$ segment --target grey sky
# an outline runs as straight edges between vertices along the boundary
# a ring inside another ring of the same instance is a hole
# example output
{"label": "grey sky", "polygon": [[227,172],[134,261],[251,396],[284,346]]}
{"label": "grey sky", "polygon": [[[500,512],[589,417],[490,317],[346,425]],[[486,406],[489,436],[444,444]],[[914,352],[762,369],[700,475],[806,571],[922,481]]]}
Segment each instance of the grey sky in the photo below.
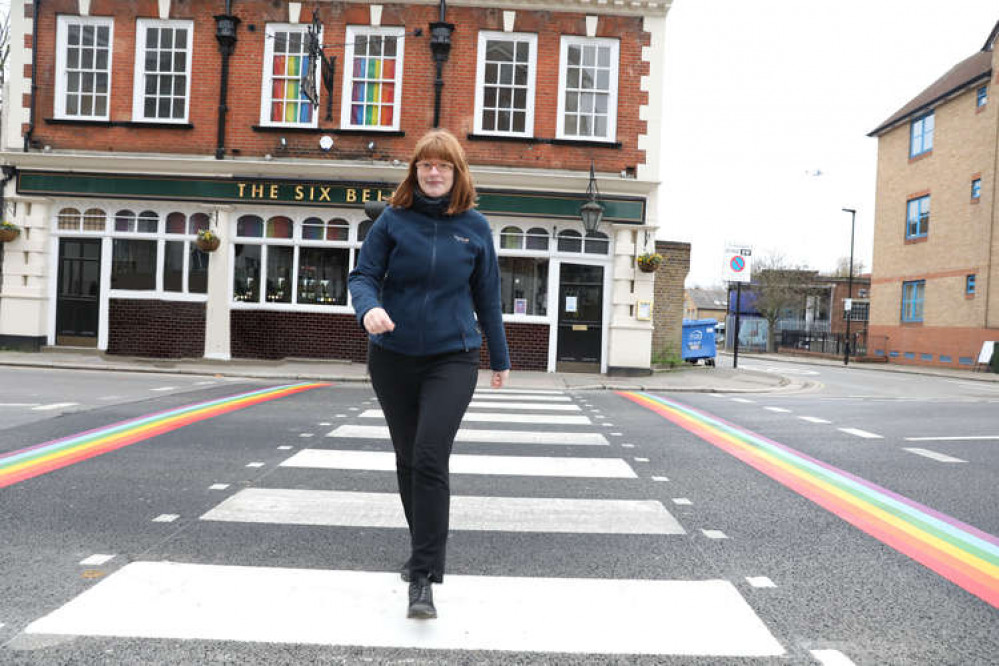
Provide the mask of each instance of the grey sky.
{"label": "grey sky", "polygon": [[806,0],[675,0],[667,20],[665,123],[662,158],[664,182],[659,238],[692,242],[692,255],[688,286],[719,284],[725,241],[750,244],[756,253],[780,252],[791,261],[822,270],[832,270],[838,258],[849,255],[850,218],[841,208],[857,208],[856,255],[870,271],[877,141],[865,135],[959,61],[979,50],[999,17],[999,0],[844,0],[834,3]]}

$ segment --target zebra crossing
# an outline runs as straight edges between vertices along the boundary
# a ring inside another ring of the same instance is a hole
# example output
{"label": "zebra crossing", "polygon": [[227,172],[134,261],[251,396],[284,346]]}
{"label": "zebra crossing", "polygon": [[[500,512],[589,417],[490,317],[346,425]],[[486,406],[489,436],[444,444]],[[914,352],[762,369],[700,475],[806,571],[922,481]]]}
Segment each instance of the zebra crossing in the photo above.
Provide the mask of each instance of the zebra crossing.
{"label": "zebra crossing", "polygon": [[[374,647],[618,655],[777,656],[785,651],[730,580],[613,579],[563,575],[493,576],[449,573],[447,584],[434,587],[441,618],[432,622],[407,621],[404,611],[407,588],[395,572],[223,565],[214,563],[147,561],[129,563],[65,605],[28,626],[24,633]],[[504,478],[533,479],[540,485],[559,479],[591,480],[625,486],[627,499],[595,499],[591,497],[512,496],[462,493],[452,495],[450,527],[453,533],[599,535],[605,538],[677,539],[688,532],[658,499],[634,499],[644,480],[625,458],[617,457],[606,436],[582,411],[572,397],[557,391],[479,389],[476,393],[455,442],[475,444],[472,452],[451,455],[452,475],[470,480],[489,478],[491,489]],[[374,490],[311,488],[289,482],[286,487],[248,487],[237,490],[198,517],[201,523],[241,525],[258,531],[290,526],[321,528],[406,530],[397,493]],[[394,473],[394,454],[385,449],[389,435],[380,410],[362,408],[350,415],[356,422],[342,423],[307,441],[314,446],[293,452],[279,464],[283,480],[325,473],[383,475]],[[585,447],[589,455],[564,456],[574,446]]]}

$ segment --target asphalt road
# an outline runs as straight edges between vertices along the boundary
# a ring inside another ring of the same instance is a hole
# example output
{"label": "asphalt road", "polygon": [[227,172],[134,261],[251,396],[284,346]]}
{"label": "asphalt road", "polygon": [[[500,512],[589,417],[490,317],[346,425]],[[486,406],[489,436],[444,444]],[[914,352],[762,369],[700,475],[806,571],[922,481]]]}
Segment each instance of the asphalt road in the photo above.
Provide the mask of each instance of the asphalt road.
{"label": "asphalt road", "polygon": [[[458,440],[452,464],[453,510],[447,581],[435,589],[441,618],[429,625],[405,620],[405,587],[394,574],[406,553],[406,531],[376,509],[395,492],[394,472],[378,468],[391,446],[368,431],[338,428],[381,426],[370,389],[356,384],[314,388],[232,411],[232,396],[257,394],[273,384],[71,371],[0,370],[1,400],[41,404],[78,403],[45,411],[12,408],[0,437],[0,485],[6,456],[20,449],[100,429],[77,440],[82,450],[129,427],[174,427],[108,452],[0,488],[0,663],[374,663],[993,664],[999,651],[999,614],[994,606],[807,496],[807,478],[777,480],[739,458],[711,429],[733,428],[749,447],[778,446],[985,533],[998,536],[999,393],[992,384],[740,359],[740,366],[802,374],[815,383],[799,393],[632,396],[662,406],[684,425],[614,392],[586,391],[479,397],[470,412],[502,415],[463,424],[480,438],[548,437],[548,443]],[[532,417],[585,417],[586,423],[519,422]]]}

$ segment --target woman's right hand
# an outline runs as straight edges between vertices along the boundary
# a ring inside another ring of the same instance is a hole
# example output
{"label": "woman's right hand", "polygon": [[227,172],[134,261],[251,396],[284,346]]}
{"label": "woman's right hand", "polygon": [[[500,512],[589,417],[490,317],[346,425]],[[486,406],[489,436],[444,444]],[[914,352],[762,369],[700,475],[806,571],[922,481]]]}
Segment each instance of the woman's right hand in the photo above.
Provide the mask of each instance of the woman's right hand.
{"label": "woman's right hand", "polygon": [[371,308],[364,316],[363,321],[364,327],[369,334],[375,335],[393,331],[396,326],[384,309],[379,307]]}

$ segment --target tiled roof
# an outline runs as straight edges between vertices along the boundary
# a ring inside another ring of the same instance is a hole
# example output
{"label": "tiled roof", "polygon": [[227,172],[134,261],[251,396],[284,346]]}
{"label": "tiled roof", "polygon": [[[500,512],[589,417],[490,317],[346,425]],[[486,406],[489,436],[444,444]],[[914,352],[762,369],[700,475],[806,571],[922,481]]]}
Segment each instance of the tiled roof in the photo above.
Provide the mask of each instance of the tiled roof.
{"label": "tiled roof", "polygon": [[695,306],[699,309],[725,309],[727,306],[727,290],[717,289],[692,288],[687,290]]}
{"label": "tiled roof", "polygon": [[868,136],[877,136],[908,118],[928,109],[941,100],[981,79],[986,79],[990,76],[993,54],[991,50],[983,50],[962,61],[928,87],[868,134]]}

